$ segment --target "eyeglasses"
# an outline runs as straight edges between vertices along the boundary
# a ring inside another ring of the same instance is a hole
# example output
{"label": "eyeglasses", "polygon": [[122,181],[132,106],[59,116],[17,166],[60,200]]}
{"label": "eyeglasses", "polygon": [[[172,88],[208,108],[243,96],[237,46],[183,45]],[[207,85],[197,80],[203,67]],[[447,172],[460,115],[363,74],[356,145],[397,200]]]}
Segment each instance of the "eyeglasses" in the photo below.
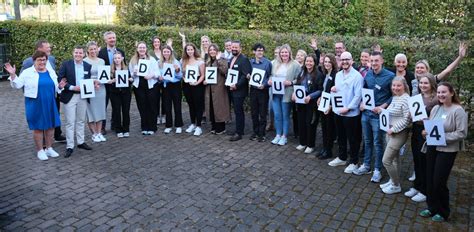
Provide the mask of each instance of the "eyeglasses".
{"label": "eyeglasses", "polygon": [[352,59],[341,59],[341,61],[350,61]]}

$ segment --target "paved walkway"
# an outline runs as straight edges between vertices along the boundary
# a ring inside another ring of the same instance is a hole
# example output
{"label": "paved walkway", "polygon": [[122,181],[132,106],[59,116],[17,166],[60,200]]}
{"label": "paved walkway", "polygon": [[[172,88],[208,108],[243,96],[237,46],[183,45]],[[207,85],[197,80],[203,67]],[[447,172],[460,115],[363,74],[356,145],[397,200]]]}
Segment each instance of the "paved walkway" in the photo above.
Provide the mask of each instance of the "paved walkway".
{"label": "paved walkway", "polygon": [[[426,207],[424,203],[416,204],[402,194],[384,195],[377,185],[369,182],[370,175],[360,177],[343,173],[343,167],[334,168],[310,155],[303,154],[294,148],[297,144],[294,139],[290,139],[289,145],[282,147],[250,141],[247,134],[243,140],[231,144],[226,136],[218,136],[206,133],[199,137],[161,133],[145,137],[139,133],[139,118],[134,99],[131,111],[132,122],[131,137],[127,139],[119,139],[109,133],[107,142],[93,145],[87,132],[88,143],[93,147],[93,151],[75,150],[73,156],[67,159],[60,157],[45,162],[36,159],[31,134],[28,130],[24,114],[24,101],[21,91],[11,89],[7,81],[0,81],[0,148],[0,231],[76,231],[117,231],[184,230],[223,231],[233,230],[241,231],[276,230],[345,231],[388,231],[429,230],[472,231],[474,214],[473,173],[473,157],[465,155],[458,158],[450,180],[452,214],[451,221],[444,223],[435,223],[416,215]],[[402,185],[404,191],[412,185],[406,180],[412,168],[410,155],[403,158]],[[65,144],[55,144],[54,148],[62,153],[65,149]],[[251,121],[247,116],[247,133]]]}

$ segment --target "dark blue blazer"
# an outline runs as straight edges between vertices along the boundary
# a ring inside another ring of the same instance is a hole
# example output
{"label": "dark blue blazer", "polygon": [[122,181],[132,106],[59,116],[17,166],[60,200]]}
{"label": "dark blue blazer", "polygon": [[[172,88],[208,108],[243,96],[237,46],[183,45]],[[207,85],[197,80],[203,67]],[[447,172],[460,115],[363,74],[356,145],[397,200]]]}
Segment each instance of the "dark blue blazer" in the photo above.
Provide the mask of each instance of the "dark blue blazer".
{"label": "dark blue blazer", "polygon": [[[75,86],[76,84],[76,78],[74,60],[72,59],[63,62],[60,68],[58,76],[58,82],[60,82],[62,78],[66,78],[67,82],[67,83],[64,88],[60,95],[60,101],[64,103],[68,103],[72,97],[74,93],[79,93],[74,91],[69,90],[70,85]],[[92,66],[88,63],[84,61],[83,60],[84,74],[84,79],[90,79],[91,77],[91,68]]]}
{"label": "dark blue blazer", "polygon": [[252,68],[251,64],[249,60],[245,55],[241,54],[240,54],[233,65],[233,67],[228,67],[230,68],[239,71],[239,75],[237,84],[236,85],[237,89],[232,91],[231,92],[233,97],[245,97],[248,95],[249,87],[248,83],[247,74],[251,74]]}

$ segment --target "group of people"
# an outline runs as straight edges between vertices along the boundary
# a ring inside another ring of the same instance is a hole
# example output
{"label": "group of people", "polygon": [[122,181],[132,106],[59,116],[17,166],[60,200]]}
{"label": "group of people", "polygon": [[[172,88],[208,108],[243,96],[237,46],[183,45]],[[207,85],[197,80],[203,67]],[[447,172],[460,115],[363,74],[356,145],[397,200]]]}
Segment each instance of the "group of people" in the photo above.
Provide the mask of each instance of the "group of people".
{"label": "group of people", "polygon": [[[85,143],[84,133],[85,119],[89,122],[93,143],[106,141],[104,134],[107,105],[109,98],[112,106],[111,128],[119,138],[129,137],[131,93],[134,93],[141,120],[142,135],[152,135],[157,132],[157,124],[165,124],[164,134],[182,133],[183,123],[181,105],[183,93],[189,108],[190,124],[185,131],[199,137],[203,132],[202,125],[204,117],[210,120],[212,133],[218,135],[226,133],[226,123],[231,120],[231,105],[235,115],[235,131],[228,140],[235,141],[243,139],[245,122],[244,103],[249,96],[253,132],[249,140],[266,142],[266,131],[271,127],[275,127],[275,137],[271,140],[272,144],[283,146],[287,144],[291,117],[296,137],[300,143],[295,148],[305,153],[315,153],[316,129],[321,120],[323,146],[316,154],[319,159],[333,158],[333,144],[336,139],[338,147],[337,157],[327,164],[331,166],[346,166],[343,172],[357,175],[372,174],[371,181],[377,183],[382,180],[382,164],[390,177],[389,182],[379,185],[383,192],[387,194],[401,193],[400,176],[400,154],[411,134],[411,144],[416,178],[413,186],[404,194],[417,202],[427,201],[428,209],[421,212],[420,216],[431,217],[435,221],[446,220],[449,216],[449,193],[447,181],[457,153],[463,149],[464,139],[467,135],[467,116],[452,85],[444,81],[466,55],[467,45],[460,42],[458,58],[438,75],[433,75],[426,59],[416,62],[414,73],[407,70],[408,62],[407,56],[401,53],[395,56],[393,69],[385,69],[383,52],[380,46],[373,46],[371,50],[365,48],[360,54],[360,64],[355,64],[352,54],[346,50],[342,42],[335,43],[335,54],[321,52],[315,39],[309,42],[314,51],[309,54],[300,49],[293,58],[292,50],[288,44],[276,47],[272,61],[265,57],[266,47],[258,42],[252,48],[254,57],[250,59],[241,53],[242,46],[239,40],[226,40],[224,52],[206,36],[201,37],[200,48],[186,41],[185,35],[181,33],[183,50],[180,61],[176,56],[170,39],[165,46],[157,36],[152,39],[152,49],[148,49],[146,41],[137,42],[135,51],[129,62],[125,62],[125,52],[116,47],[116,34],[109,31],[104,33],[105,47],[99,50],[98,43],[91,41],[84,47],[78,46],[73,49],[73,59],[63,62],[57,75],[49,43],[43,40],[38,42],[33,56],[25,60],[18,77],[14,66],[6,64],[12,87],[24,89],[26,116],[29,127],[33,132],[38,158],[43,161],[60,155],[52,149],[53,137],[60,137],[59,105],[55,99],[59,98],[66,120],[66,147],[65,158],[71,156],[77,139],[77,147],[88,150],[93,149]],[[427,146],[426,141],[427,134],[422,121],[412,122],[408,104],[409,98],[420,93],[430,120],[443,120],[447,146]],[[86,79],[94,79],[95,98],[82,99],[80,81]],[[130,87],[116,87],[115,71],[128,70]],[[339,95],[341,107],[335,107],[334,100],[326,111],[319,111],[318,107],[326,102],[325,94]],[[362,100],[362,89],[373,90],[375,107],[366,110],[366,105]],[[104,65],[110,65],[110,80],[103,84],[98,79],[98,69]],[[381,111],[389,111],[389,129],[385,132],[379,127]],[[257,69],[262,73],[260,84],[250,84],[252,75]],[[210,67],[217,72],[215,83],[208,83],[207,72]],[[298,104],[294,88],[304,88],[304,98]],[[139,71],[140,60],[148,60],[149,67],[145,73]],[[171,66],[172,78],[165,78],[167,72]],[[359,153],[364,153],[364,158],[359,167]],[[236,78],[235,82],[227,84],[228,78]],[[277,93],[278,87],[284,90]]]}

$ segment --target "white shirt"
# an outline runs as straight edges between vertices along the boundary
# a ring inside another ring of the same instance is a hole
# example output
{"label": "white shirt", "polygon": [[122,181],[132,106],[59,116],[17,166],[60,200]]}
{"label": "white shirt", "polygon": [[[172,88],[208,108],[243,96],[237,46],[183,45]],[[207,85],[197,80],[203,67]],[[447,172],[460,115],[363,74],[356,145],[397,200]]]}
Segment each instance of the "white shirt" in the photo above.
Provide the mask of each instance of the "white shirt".
{"label": "white shirt", "polygon": [[[12,87],[17,89],[24,88],[24,96],[26,97],[33,98],[37,98],[39,78],[39,74],[36,70],[34,66],[31,67],[26,69],[21,73],[19,77],[18,76],[13,80],[9,79]],[[57,94],[61,92],[58,87],[57,76],[55,72],[47,67],[49,74],[55,85],[56,90]]]}
{"label": "white shirt", "polygon": [[362,94],[363,78],[361,74],[356,70],[352,66],[348,74],[344,74],[344,70],[339,71],[336,75],[335,81],[335,85],[337,93],[342,93],[343,97],[343,103],[344,107],[351,109],[347,114],[341,115],[336,109],[335,112],[336,114],[341,116],[352,117],[356,116],[360,114],[359,104],[360,104]]}

